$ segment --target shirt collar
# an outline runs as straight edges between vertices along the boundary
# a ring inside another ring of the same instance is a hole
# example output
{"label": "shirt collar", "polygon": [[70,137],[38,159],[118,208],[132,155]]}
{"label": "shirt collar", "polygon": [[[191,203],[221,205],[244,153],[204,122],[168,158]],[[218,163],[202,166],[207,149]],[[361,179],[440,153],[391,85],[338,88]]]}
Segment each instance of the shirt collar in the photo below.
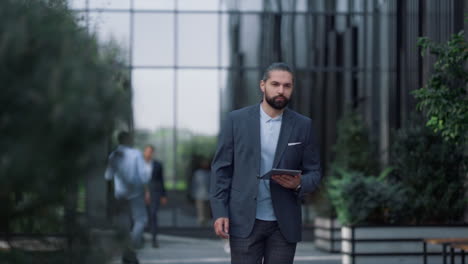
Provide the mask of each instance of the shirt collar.
{"label": "shirt collar", "polygon": [[283,113],[274,118],[272,118],[266,113],[265,112],[260,103],[260,116],[261,122],[265,122],[264,123],[271,121],[282,121],[282,119]]}

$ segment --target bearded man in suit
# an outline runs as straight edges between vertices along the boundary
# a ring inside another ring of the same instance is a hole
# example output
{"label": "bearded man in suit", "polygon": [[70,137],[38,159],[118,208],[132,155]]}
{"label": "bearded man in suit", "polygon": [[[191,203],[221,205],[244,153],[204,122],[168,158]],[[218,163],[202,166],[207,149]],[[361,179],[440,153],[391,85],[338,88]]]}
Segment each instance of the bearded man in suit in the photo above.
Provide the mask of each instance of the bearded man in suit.
{"label": "bearded man in suit", "polygon": [[[215,233],[222,238],[229,238],[231,250],[231,264],[255,264],[259,263],[272,264],[282,264],[293,263],[297,243],[301,240],[302,221],[301,216],[301,199],[303,195],[314,191],[320,183],[321,171],[318,147],[312,120],[286,107],[289,102],[294,89],[294,73],[290,66],[284,63],[274,63],[266,69],[259,86],[264,96],[261,103],[230,112],[227,116],[221,130],[216,153],[212,163],[212,177],[210,199],[214,222]],[[303,171],[296,175],[273,175],[270,180],[261,177],[273,168]]]}

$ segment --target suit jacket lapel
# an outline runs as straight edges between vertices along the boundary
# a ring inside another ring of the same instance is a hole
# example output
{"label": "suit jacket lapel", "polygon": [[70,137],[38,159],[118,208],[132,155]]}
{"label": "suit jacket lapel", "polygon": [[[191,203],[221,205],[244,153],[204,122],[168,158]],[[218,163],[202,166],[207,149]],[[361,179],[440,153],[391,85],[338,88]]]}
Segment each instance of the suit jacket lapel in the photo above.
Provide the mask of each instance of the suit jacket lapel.
{"label": "suit jacket lapel", "polygon": [[290,135],[292,131],[294,126],[295,120],[288,109],[286,108],[283,114],[281,128],[274,159],[273,166],[273,168],[277,168],[278,164],[283,153],[286,149]]}
{"label": "suit jacket lapel", "polygon": [[252,133],[250,139],[250,144],[254,147],[253,158],[253,159],[258,161],[257,164],[258,167],[254,169],[259,173],[260,173],[260,168],[261,158],[260,153],[261,149],[260,132],[260,106],[258,103],[257,107],[252,107],[250,113],[250,117],[248,121],[249,122],[248,126],[249,126],[251,130],[249,131]]}

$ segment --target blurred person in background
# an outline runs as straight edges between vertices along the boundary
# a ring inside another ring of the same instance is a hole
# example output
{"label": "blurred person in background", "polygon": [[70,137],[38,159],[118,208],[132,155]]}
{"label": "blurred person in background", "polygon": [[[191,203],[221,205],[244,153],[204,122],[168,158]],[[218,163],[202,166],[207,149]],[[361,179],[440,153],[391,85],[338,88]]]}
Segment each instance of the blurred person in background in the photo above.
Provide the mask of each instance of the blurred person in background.
{"label": "blurred person in background", "polygon": [[157,239],[158,229],[158,210],[160,205],[166,205],[168,200],[164,184],[163,168],[162,163],[154,159],[155,149],[153,145],[147,145],[144,150],[144,158],[149,171],[150,171],[151,178],[145,192],[145,199],[150,208],[150,227],[152,235],[152,248],[158,248],[159,244]]}
{"label": "blurred person in background", "polygon": [[139,263],[134,249],[142,248],[142,237],[145,226],[147,222],[147,213],[145,205],[144,191],[144,187],[150,179],[150,175],[141,151],[132,147],[133,140],[128,132],[120,132],[118,136],[119,146],[109,155],[108,162],[108,166],[105,172],[105,180],[114,180],[115,198],[122,204],[132,221],[132,226],[130,234],[130,243],[122,258],[123,263]]}
{"label": "blurred person in background", "polygon": [[200,226],[207,226],[208,222],[210,218],[209,201],[210,171],[209,167],[210,162],[203,158],[200,162],[199,169],[195,170],[192,178],[191,193],[192,196],[195,201],[195,205],[197,210],[197,221]]}

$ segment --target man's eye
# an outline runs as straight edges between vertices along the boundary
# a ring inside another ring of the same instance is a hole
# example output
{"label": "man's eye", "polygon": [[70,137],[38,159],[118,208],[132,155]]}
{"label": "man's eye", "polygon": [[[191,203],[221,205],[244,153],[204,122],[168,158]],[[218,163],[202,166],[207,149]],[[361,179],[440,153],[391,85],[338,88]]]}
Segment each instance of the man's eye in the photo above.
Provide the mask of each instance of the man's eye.
{"label": "man's eye", "polygon": [[280,83],[273,82],[272,85],[274,86],[278,86],[279,84]]}

